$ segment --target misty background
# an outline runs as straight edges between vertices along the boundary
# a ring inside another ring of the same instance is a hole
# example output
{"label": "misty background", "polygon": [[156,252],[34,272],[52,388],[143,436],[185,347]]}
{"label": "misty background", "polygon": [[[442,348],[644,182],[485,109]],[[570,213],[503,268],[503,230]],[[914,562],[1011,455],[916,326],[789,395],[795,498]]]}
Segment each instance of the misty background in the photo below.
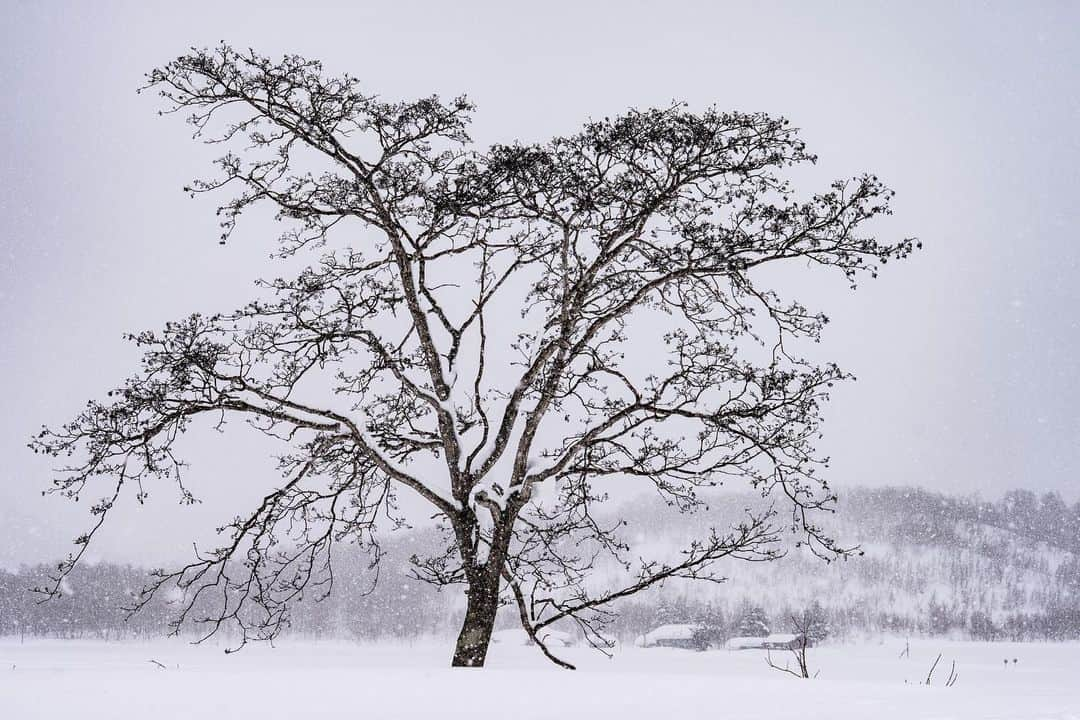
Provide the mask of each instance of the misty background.
{"label": "misty background", "polygon": [[[1080,499],[1079,244],[1080,213],[1080,7],[1072,3],[768,4],[619,2],[263,4],[7,3],[0,37],[0,568],[59,558],[88,523],[87,508],[40,494],[49,485],[51,463],[24,448],[39,425],[60,423],[137,369],[138,354],[120,336],[199,311],[231,310],[253,297],[253,279],[277,272],[267,258],[280,229],[267,219],[245,221],[227,246],[219,246],[214,208],[225,196],[188,199],[180,187],[208,171],[217,151],[193,142],[182,117],[155,117],[160,105],[152,94],[136,95],[144,73],[193,47],[227,42],[272,56],[293,52],[322,60],[330,73],[350,72],[387,99],[467,93],[478,105],[471,134],[478,145],[572,133],[587,119],[683,99],[698,111],[706,106],[781,114],[791,119],[820,161],[804,191],[816,190],[830,179],[871,170],[897,191],[894,217],[876,228],[885,240],[917,235],[926,249],[851,294],[841,281],[789,292],[831,316],[822,353],[860,378],[837,389],[826,412],[824,451],[833,457],[831,480],[840,486],[921,485],[940,493],[997,496],[1012,488],[1059,492],[1070,504]],[[249,507],[276,479],[265,439],[235,423],[224,436],[201,426],[184,442],[188,485],[204,503],[180,508],[173,487],[152,488],[145,508],[124,501],[91,549],[92,558],[149,564],[186,558],[193,540],[210,541],[215,526]]]}

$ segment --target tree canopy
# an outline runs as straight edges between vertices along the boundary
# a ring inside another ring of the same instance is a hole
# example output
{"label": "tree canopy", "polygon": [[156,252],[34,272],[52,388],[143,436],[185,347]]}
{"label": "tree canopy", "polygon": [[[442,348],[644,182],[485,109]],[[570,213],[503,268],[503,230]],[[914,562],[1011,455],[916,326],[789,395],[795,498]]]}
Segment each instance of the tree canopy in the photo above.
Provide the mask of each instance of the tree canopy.
{"label": "tree canopy", "polygon": [[[388,102],[364,91],[355,77],[328,75],[319,63],[294,56],[273,60],[223,45],[182,56],[147,76],[170,112],[186,113],[198,139],[224,148],[215,175],[191,183],[190,193],[224,193],[221,242],[229,240],[246,210],[270,205],[285,226],[275,253],[283,259],[310,258],[300,274],[261,281],[258,299],[234,312],[193,316],[130,337],[145,352],[141,371],[65,425],[35,437],[34,450],[72,459],[55,477],[56,491],[77,498],[106,480],[111,490],[91,508],[96,522],[58,574],[69,572],[123,491],[170,479],[192,500],[174,444],[192,422],[243,419],[288,447],[263,502],[222,529],[223,543],[178,569],[160,572],[141,598],[175,585],[184,595],[178,620],[237,626],[243,640],[274,637],[297,598],[331,591],[333,548],[351,542],[378,558],[377,526],[402,522],[395,499],[402,488],[425,499],[446,531],[445,552],[413,559],[417,578],[466,587],[468,608],[454,663],[482,665],[498,605],[512,602],[529,634],[558,621],[573,621],[599,647],[609,602],[674,576],[716,580],[717,560],[775,558],[784,528],[824,558],[844,553],[817,522],[834,500],[814,445],[829,387],[849,376],[832,363],[815,363],[798,354],[799,344],[819,339],[828,317],[763,285],[759,268],[794,263],[835,271],[851,284],[913,251],[915,240],[880,243],[863,228],[888,211],[892,193],[873,175],[860,175],[800,199],[787,178],[789,168],[814,161],[788,120],[759,113],[692,111],[679,104],[590,121],[578,132],[539,144],[512,143],[477,150],[466,132],[474,106],[465,98]],[[609,488],[648,485],[688,512],[703,506],[699,491],[735,477],[776,498],[774,508],[695,540],[679,556],[633,561],[619,528],[600,525],[592,509]],[[589,577],[603,557],[628,571],[624,583],[599,591]]]}

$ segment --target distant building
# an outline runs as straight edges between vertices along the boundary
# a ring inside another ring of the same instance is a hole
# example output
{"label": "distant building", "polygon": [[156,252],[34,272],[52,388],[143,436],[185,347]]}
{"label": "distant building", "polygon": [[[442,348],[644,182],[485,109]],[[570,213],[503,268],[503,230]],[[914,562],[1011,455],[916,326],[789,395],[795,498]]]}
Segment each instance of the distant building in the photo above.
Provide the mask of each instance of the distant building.
{"label": "distant building", "polygon": [[732,637],[725,643],[725,647],[729,650],[764,649],[766,637],[750,636]]}
{"label": "distant building", "polygon": [[705,626],[693,624],[669,624],[658,627],[639,638],[638,645],[642,647],[668,647],[699,650],[704,650],[708,648],[708,636]]}
{"label": "distant building", "polygon": [[804,647],[809,647],[812,643],[801,633],[795,634],[771,634],[763,639],[761,647],[768,649],[783,649],[787,650],[798,649]]}
{"label": "distant building", "polygon": [[[532,645],[533,641],[522,628],[511,628],[493,632],[491,640],[495,643],[510,645]],[[548,647],[569,647],[575,644],[575,638],[570,633],[552,629],[544,628],[537,632],[539,639]]]}

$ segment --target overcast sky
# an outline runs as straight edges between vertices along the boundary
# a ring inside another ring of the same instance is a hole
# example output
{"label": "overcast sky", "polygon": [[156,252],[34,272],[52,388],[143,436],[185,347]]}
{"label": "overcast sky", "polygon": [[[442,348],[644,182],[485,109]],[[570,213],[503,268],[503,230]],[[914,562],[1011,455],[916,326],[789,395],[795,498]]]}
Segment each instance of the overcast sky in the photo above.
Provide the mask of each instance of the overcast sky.
{"label": "overcast sky", "polygon": [[[175,118],[158,118],[155,98],[134,94],[143,74],[186,50],[225,41],[272,55],[290,51],[324,60],[330,72],[351,72],[387,99],[466,92],[479,106],[472,133],[480,144],[572,132],[584,119],[669,102],[784,114],[800,129],[828,178],[874,171],[899,193],[883,239],[918,235],[926,250],[851,294],[841,285],[812,299],[834,319],[824,340],[828,355],[860,378],[837,392],[827,414],[825,449],[833,456],[833,479],[840,484],[917,484],[945,492],[996,495],[1013,487],[1060,491],[1070,502],[1080,499],[1080,282],[1080,3],[772,3],[677,3],[596,2],[306,3],[243,10],[233,3],[34,3],[4,1],[0,41],[0,566],[56,557],[85,524],[84,510],[39,493],[49,482],[49,464],[24,449],[27,438],[41,423],[59,423],[135,369],[137,357],[120,334],[153,327],[196,310],[228,310],[251,298],[251,281],[266,271],[272,231],[244,225],[230,245],[218,246],[212,199],[189,200],[179,189],[213,158]],[[148,507],[118,516],[95,550],[100,557],[153,561],[173,557],[261,493],[269,461],[257,438],[200,432],[188,443],[192,486],[207,502],[179,511],[168,488],[153,493]]]}

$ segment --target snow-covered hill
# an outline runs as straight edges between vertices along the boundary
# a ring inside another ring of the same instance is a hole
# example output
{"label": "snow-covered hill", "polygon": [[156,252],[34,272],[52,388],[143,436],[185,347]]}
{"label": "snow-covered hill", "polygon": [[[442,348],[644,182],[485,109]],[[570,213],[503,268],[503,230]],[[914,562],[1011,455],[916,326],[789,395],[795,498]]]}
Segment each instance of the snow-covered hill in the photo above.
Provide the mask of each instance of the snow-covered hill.
{"label": "snow-covered hill", "polygon": [[[827,526],[844,546],[860,548],[861,555],[827,564],[808,553],[793,549],[782,559],[768,563],[733,563],[724,571],[729,580],[721,585],[672,584],[655,594],[663,615],[691,617],[711,610],[736,623],[751,607],[761,609],[779,629],[790,614],[815,604],[823,609],[835,633],[875,630],[932,635],[949,634],[980,639],[1061,639],[1080,635],[1080,505],[1070,509],[1054,494],[1040,499],[1024,491],[1012,492],[994,504],[974,498],[954,498],[916,489],[885,488],[848,490]],[[666,545],[669,552],[718,518],[729,520],[757,501],[743,494],[717,497],[708,512],[687,518],[657,503],[644,502],[628,511],[631,525],[639,528],[637,539],[653,546]]]}
{"label": "snow-covered hill", "polygon": [[[786,632],[790,614],[812,607],[824,617],[833,636],[882,631],[906,635],[948,635],[979,639],[1063,639],[1080,637],[1080,507],[1068,507],[1056,496],[1037,497],[1024,491],[1013,492],[996,502],[941,496],[921,489],[854,489],[843,493],[837,514],[825,520],[842,544],[859,546],[863,555],[828,564],[795,548],[783,559],[767,563],[732,562],[720,568],[728,579],[724,584],[674,582],[623,601],[610,632],[627,640],[665,622],[703,622],[715,628],[719,636],[736,634],[749,618],[765,622],[772,631]],[[337,562],[334,593],[322,603],[307,602],[294,607],[292,633],[324,637],[376,638],[452,632],[459,623],[463,606],[461,594],[450,587],[441,592],[410,577],[408,557],[432,548],[438,536],[431,530],[412,530],[387,536],[380,574],[374,589],[367,559],[344,551]],[[136,635],[151,637],[163,634],[171,610],[165,601],[153,604],[128,623],[119,611],[145,578],[145,569],[100,564],[82,567],[69,579],[70,596],[40,606],[25,589],[40,584],[51,564],[0,574],[0,634],[109,637]],[[653,497],[643,497],[610,510],[627,521],[627,537],[633,551],[674,558],[686,540],[714,525],[724,527],[761,500],[750,495],[728,494],[711,497],[709,510],[686,516]],[[499,622],[511,627],[517,620],[509,611]],[[616,583],[613,564],[600,570]]]}

